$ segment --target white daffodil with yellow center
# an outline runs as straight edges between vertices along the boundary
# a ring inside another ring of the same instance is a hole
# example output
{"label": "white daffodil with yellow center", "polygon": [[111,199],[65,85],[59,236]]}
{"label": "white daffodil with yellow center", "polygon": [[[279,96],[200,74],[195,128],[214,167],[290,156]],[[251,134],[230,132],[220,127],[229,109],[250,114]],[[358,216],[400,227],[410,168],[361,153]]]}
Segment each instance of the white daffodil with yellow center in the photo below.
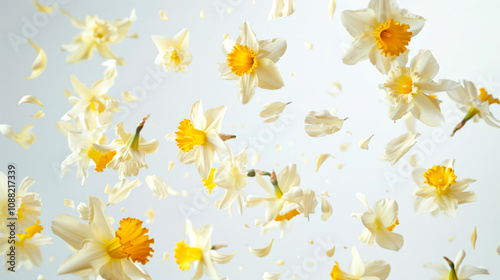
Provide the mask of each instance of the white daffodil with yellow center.
{"label": "white daffodil with yellow center", "polygon": [[93,144],[94,149],[101,154],[108,155],[114,151],[116,151],[116,156],[115,154],[105,167],[112,168],[115,170],[119,170],[119,175],[120,179],[134,175],[135,177],[139,173],[139,169],[148,166],[145,162],[145,155],[153,153],[157,150],[159,143],[156,139],[149,141],[147,141],[142,137],[141,132],[149,116],[148,114],[139,124],[134,133],[126,132],[122,122],[117,123],[115,127],[115,134],[119,137],[113,140],[109,145]]}
{"label": "white daffodil with yellow center", "polygon": [[285,17],[289,16],[293,14],[295,10],[295,0],[273,0],[273,5],[268,17],[269,20],[273,20],[281,17]]}
{"label": "white daffodil with yellow center", "polygon": [[190,220],[186,220],[184,230],[185,234],[189,237],[190,243],[188,244],[183,240],[177,243],[177,246],[174,250],[176,262],[181,270],[189,270],[194,262],[196,273],[191,279],[193,280],[200,279],[204,273],[211,278],[217,280],[221,278],[213,262],[216,262],[222,264],[228,263],[236,253],[229,255],[221,254],[215,251],[218,249],[227,246],[223,245],[212,245],[211,240],[212,231],[213,229],[211,224],[208,224],[202,227],[198,230],[194,229],[193,225]]}
{"label": "white daffodil with yellow center", "polygon": [[365,194],[357,194],[358,198],[369,210],[361,214],[351,214],[351,216],[360,218],[363,224],[366,228],[362,233],[358,240],[373,246],[373,241],[375,240],[377,244],[383,248],[396,251],[400,250],[404,243],[404,239],[402,235],[394,232],[393,231],[399,223],[398,214],[398,205],[396,201],[388,198],[377,201],[374,205],[374,210],[370,209]]}
{"label": "white daffodil with yellow center", "polygon": [[467,113],[464,119],[454,128],[453,134],[464,126],[466,122],[473,118],[475,122],[482,118],[488,125],[499,128],[500,128],[500,122],[491,112],[489,106],[495,104],[500,104],[499,99],[495,98],[490,94],[483,87],[478,90],[474,83],[464,80],[462,85],[455,89],[447,92],[448,96],[453,100],[458,103],[460,109]]}
{"label": "white daffodil with yellow center", "polygon": [[417,168],[412,171],[412,176],[418,188],[414,190],[415,199],[414,208],[417,213],[433,212],[439,210],[446,215],[454,217],[457,212],[459,204],[467,203],[476,201],[476,197],[475,192],[465,191],[472,182],[476,180],[467,178],[457,182],[457,177],[454,168],[454,160],[446,160],[439,165],[436,165],[429,169]]}
{"label": "white daffodil with yellow center", "polygon": [[352,259],[350,265],[349,272],[343,271],[340,267],[340,265],[336,262],[330,274],[332,280],[385,280],[389,276],[391,269],[390,265],[384,261],[380,260],[364,262],[361,257],[356,247],[352,247]]}
{"label": "white daffodil with yellow center", "polygon": [[183,29],[173,38],[166,37],[160,36],[151,36],[159,52],[154,62],[158,65],[163,66],[164,70],[168,72],[169,71],[181,72],[185,73],[188,65],[189,65],[192,59],[191,54],[188,50],[189,42],[189,32],[187,29]]}
{"label": "white daffodil with yellow center", "polygon": [[155,241],[147,236],[148,230],[142,226],[143,222],[133,218],[125,218],[120,221],[120,226],[115,232],[104,212],[105,204],[98,197],[89,197],[89,210],[91,214],[88,223],[82,223],[73,217],[65,214],[57,215],[52,223],[52,231],[77,251],[74,255],[60,265],[57,274],[81,273],[92,269],[104,279],[122,279],[127,280],[152,279],[145,270],[140,267],[135,263],[146,264],[154,251],[151,246]]}
{"label": "white daffodil with yellow center", "polygon": [[439,105],[440,101],[430,94],[452,90],[458,88],[459,84],[453,81],[442,79],[436,82],[432,81],[439,71],[439,66],[436,60],[430,51],[420,50],[416,56],[411,61],[410,67],[406,67],[407,57],[407,53],[403,54],[396,60],[392,64],[391,69],[388,74],[388,80],[379,87],[385,90],[391,106],[389,113],[390,120],[397,120],[401,118],[410,111],[416,118],[425,124],[431,126],[438,126],[444,123],[444,117],[441,112]]}
{"label": "white daffodil with yellow center", "polygon": [[434,280],[471,280],[472,276],[481,274],[484,275],[489,275],[488,269],[471,265],[467,265],[461,266],[461,264],[466,255],[465,251],[461,250],[458,254],[454,262],[445,257],[444,258],[448,264],[449,268],[445,265],[441,263],[428,263],[424,264],[424,267],[432,269],[440,274],[431,278]]}
{"label": "white daffodil with yellow center", "polygon": [[221,166],[220,166],[215,170],[213,182],[215,185],[225,189],[225,193],[222,199],[218,203],[219,209],[229,209],[229,213],[232,214],[232,206],[234,202],[238,201],[238,211],[241,216],[243,201],[246,199],[242,189],[248,185],[248,179],[246,166],[248,162],[248,158],[246,152],[246,148],[237,155],[235,157],[227,144],[227,148],[230,156],[222,162]]}
{"label": "white daffodil with yellow center", "polygon": [[190,115],[190,119],[185,119],[181,121],[178,128],[176,140],[179,149],[177,154],[180,161],[185,164],[189,164],[194,163],[198,169],[199,174],[203,178],[208,178],[213,162],[216,150],[219,156],[226,154],[226,147],[223,141],[233,137],[224,134],[220,135],[223,117],[227,108],[226,106],[220,106],[203,112],[202,101],[200,100],[193,104]]}
{"label": "white daffodil with yellow center", "polygon": [[283,169],[276,177],[274,171],[270,174],[271,178],[272,188],[262,177],[262,175],[256,172],[255,176],[258,184],[268,192],[267,197],[262,197],[251,195],[247,196],[247,207],[256,207],[263,203],[266,205],[266,220],[271,221],[273,220],[278,221],[289,220],[298,215],[304,211],[303,206],[301,205],[303,193],[302,189],[299,187],[300,183],[300,178],[295,164],[290,164]]}
{"label": "white daffodil with yellow center", "polygon": [[68,143],[72,153],[61,163],[61,177],[65,176],[69,166],[76,162],[77,166],[77,177],[82,179],[82,185],[86,185],[86,180],[88,176],[88,169],[91,164],[95,165],[95,172],[103,172],[107,165],[113,158],[117,154],[114,150],[106,153],[102,153],[96,150],[93,146],[93,144],[105,144],[102,142],[104,139],[103,134],[108,126],[96,128],[92,131],[87,130],[85,128],[79,131],[70,131],[68,134]]}
{"label": "white daffodil with yellow center", "polygon": [[368,8],[360,10],[346,10],[341,15],[341,20],[346,29],[355,39],[351,46],[346,52],[343,57],[343,62],[349,65],[353,65],[362,60],[369,58],[372,64],[376,66],[379,71],[385,74],[389,71],[391,62],[406,51],[411,39],[420,32],[423,27],[425,21],[422,17],[409,13],[407,10],[399,8],[396,0],[370,0]]}
{"label": "white daffodil with yellow center", "polygon": [[[116,60],[118,64],[123,65],[125,60],[116,56],[111,50],[109,45],[119,43],[126,37],[131,25],[136,19],[135,10],[132,11],[130,18],[120,19],[111,22],[101,19],[96,15],[89,15],[83,20],[74,17],[66,11],[62,10],[61,12],[69,16],[72,24],[76,27],[83,30],[79,35],[74,38],[72,43],[62,46],[62,50],[70,52],[66,59],[66,62],[73,63],[85,60],[91,58],[95,47],[102,57]],[[133,37],[136,35],[128,35]]]}
{"label": "white daffodil with yellow center", "polygon": [[240,89],[238,95],[242,104],[248,103],[253,97],[255,93],[256,87],[272,90],[277,90],[284,86],[282,78],[275,64],[286,51],[286,40],[279,38],[258,41],[248,22],[243,22],[240,27],[241,32],[239,37],[235,41],[230,39],[226,39],[223,44],[223,51],[227,61],[220,63],[219,74],[221,78],[229,80],[238,80],[238,86]]}
{"label": "white daffodil with yellow center", "polygon": [[15,270],[17,271],[24,265],[29,270],[33,267],[33,263],[36,266],[40,266],[43,260],[40,247],[44,245],[51,244],[54,240],[50,237],[46,236],[41,233],[43,229],[38,219],[36,222],[25,229],[16,234],[17,238],[15,239],[15,243],[10,243],[6,235],[0,237],[0,253],[5,256],[10,250],[10,246],[15,246],[15,250],[16,265]]}
{"label": "white daffodil with yellow center", "polygon": [[102,79],[93,84],[90,89],[78,80],[75,76],[71,76],[71,81],[77,97],[72,95],[68,96],[70,103],[74,106],[61,118],[64,120],[76,120],[79,118],[83,119],[86,129],[92,130],[97,127],[99,122],[107,123],[112,121],[112,114],[119,111],[118,105],[118,101],[107,93],[114,83],[114,79]]}

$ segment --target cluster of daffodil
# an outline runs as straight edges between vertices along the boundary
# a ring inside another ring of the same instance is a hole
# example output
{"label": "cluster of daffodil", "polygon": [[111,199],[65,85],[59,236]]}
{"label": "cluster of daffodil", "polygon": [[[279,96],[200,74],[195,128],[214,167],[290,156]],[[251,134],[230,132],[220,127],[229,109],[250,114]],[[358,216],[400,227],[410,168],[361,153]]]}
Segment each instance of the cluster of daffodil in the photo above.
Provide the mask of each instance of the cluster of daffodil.
{"label": "cluster of daffodil", "polygon": [[[74,92],[66,91],[66,96],[72,106],[56,125],[67,139],[71,152],[61,165],[62,175],[66,174],[70,165],[76,164],[78,177],[85,186],[92,166],[96,172],[117,170],[119,180],[109,194],[108,205],[117,203],[127,198],[131,190],[142,184],[138,177],[132,182],[129,177],[137,177],[142,168],[148,168],[145,155],[155,153],[160,143],[156,140],[146,141],[141,134],[149,117],[145,116],[132,132],[126,132],[124,122],[114,124],[116,138],[109,142],[104,133],[113,125],[113,115],[120,111],[121,102],[108,94],[118,76],[117,65],[124,65],[126,61],[112,52],[110,46],[137,34],[127,34],[136,18],[134,9],[130,17],[111,22],[90,14],[83,21],[62,10],[81,32],[71,43],[63,46],[63,50],[69,52],[67,63],[74,63],[91,58],[95,48],[106,59],[104,76],[89,88],[74,76],[70,76]],[[500,103],[483,88],[479,89],[470,81],[457,82],[445,79],[435,80],[440,66],[430,51],[420,49],[408,64],[409,46],[412,40],[423,28],[425,19],[398,7],[396,0],[371,0],[367,9],[342,12],[341,21],[355,40],[342,59],[345,64],[353,65],[367,58],[387,79],[381,86],[390,104],[389,118],[394,121],[404,118],[414,118],[429,126],[439,126],[445,121],[440,109],[440,101],[434,93],[445,92],[466,112],[465,118],[456,127],[453,133],[462,128],[468,120],[482,118],[490,125],[500,127],[500,123],[489,110],[490,105]],[[221,132],[226,105],[204,110],[200,99],[193,104],[188,118],[180,120],[175,139],[178,148],[177,155],[181,163],[195,165],[203,183],[209,193],[216,187],[224,189],[224,195],[215,205],[221,210],[227,210],[231,216],[235,204],[240,216],[244,207],[265,206],[264,218],[254,220],[264,235],[279,226],[282,238],[291,228],[291,220],[300,215],[308,219],[321,204],[321,219],[326,222],[333,212],[326,193],[317,194],[313,189],[302,188],[296,164],[289,164],[277,174],[274,170],[249,169],[246,147],[236,154],[231,148],[229,141],[237,136]],[[123,279],[152,279],[142,266],[154,256],[153,241],[141,220],[129,217],[121,219],[118,226],[113,226],[114,218],[105,214],[106,205],[99,197],[89,196],[88,204],[80,203],[78,207],[79,218],[64,214],[56,216],[52,223],[52,231],[74,249],[74,255],[59,265],[58,274],[72,273],[84,278]],[[257,89],[278,90],[285,85],[276,65],[287,49],[287,42],[281,38],[259,40],[248,22],[242,22],[237,40],[226,38],[223,43],[224,62],[219,64],[219,74],[222,79],[237,80],[239,101],[244,105],[251,101]],[[417,187],[414,192],[414,212],[442,213],[452,217],[457,214],[458,205],[475,201],[477,196],[466,188],[476,180],[464,178],[458,181],[453,159],[425,169],[415,168],[412,175]],[[226,264],[237,254],[222,254],[217,251],[227,245],[212,245],[212,225],[208,224],[196,230],[188,219],[183,229],[190,242],[181,239],[173,250],[179,269],[188,270],[195,265],[193,280],[206,275],[215,280],[222,279],[214,263]],[[27,191],[35,180],[26,177],[19,187],[16,198],[17,214],[16,243],[21,266],[41,265],[42,259],[39,248],[53,240],[43,235],[39,219],[41,204],[40,195]],[[392,198],[380,199],[371,208],[365,195],[357,194],[358,198],[366,207],[365,212],[351,215],[360,219],[364,228],[358,240],[398,252],[404,245],[404,238],[398,231],[398,203]],[[186,72],[192,58],[189,48],[189,31],[184,28],[173,37],[153,36],[152,40],[159,52],[154,61],[166,71]],[[333,263],[331,280],[359,279],[384,280],[390,275],[391,266],[383,260],[363,262],[357,248],[352,246],[352,260],[349,271],[342,270],[338,262]],[[340,131],[347,118],[339,118],[328,110],[310,112],[305,118],[305,132],[312,137],[324,137]],[[466,254],[461,250],[455,262],[445,258],[449,266],[425,264],[441,274],[436,279],[462,280],[476,274],[488,274],[487,269],[460,265]],[[393,165],[414,146],[419,133],[411,130],[387,143],[384,158]],[[8,182],[6,174],[0,173],[0,252],[6,254],[8,233],[4,223],[8,214],[6,205]],[[148,186],[160,200],[176,193],[157,174],[144,178]],[[292,15],[295,9],[295,0],[274,0],[269,20]],[[274,122],[289,103],[274,102],[265,105],[260,115],[267,122]],[[17,135],[8,126],[0,125],[0,132],[29,147],[35,137],[27,133]],[[245,194],[244,190],[253,179],[265,191],[265,195]],[[127,92],[123,92],[124,102],[132,102],[138,99]],[[268,248],[252,251],[259,256],[267,256],[272,244]],[[264,279],[279,279],[280,274],[264,273]],[[38,9],[48,13],[53,11],[35,1]],[[324,153],[318,162],[318,168],[330,155]],[[330,0],[330,15],[335,9],[335,0]],[[371,137],[359,144],[367,149]]]}

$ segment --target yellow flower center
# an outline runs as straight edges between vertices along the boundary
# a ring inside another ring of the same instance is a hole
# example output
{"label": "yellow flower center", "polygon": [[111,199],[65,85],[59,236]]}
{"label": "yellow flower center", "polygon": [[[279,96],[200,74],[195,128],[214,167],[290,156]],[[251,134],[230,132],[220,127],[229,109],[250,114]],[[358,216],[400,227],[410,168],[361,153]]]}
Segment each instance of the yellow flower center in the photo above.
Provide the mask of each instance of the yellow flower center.
{"label": "yellow flower center", "polygon": [[182,240],[182,241],[177,243],[177,248],[174,249],[174,255],[176,259],[176,263],[179,265],[179,269],[183,270],[187,270],[191,268],[191,263],[197,260],[201,260],[203,258],[202,251],[200,248],[191,247]]}
{"label": "yellow flower center", "polygon": [[202,179],[203,183],[205,187],[209,192],[209,194],[211,193],[212,189],[216,187],[216,184],[213,182],[214,178],[214,174],[216,169],[215,168],[211,168],[209,175],[207,179]]}
{"label": "yellow flower center", "polygon": [[401,94],[408,94],[412,92],[413,90],[413,82],[410,76],[401,76],[399,77],[398,77],[396,82],[397,86],[396,93]]}
{"label": "yellow flower center", "polygon": [[99,113],[99,114],[103,112],[105,109],[105,105],[97,99],[94,96],[90,101],[90,108],[91,110]]}
{"label": "yellow flower center", "polygon": [[257,56],[255,52],[248,47],[238,44],[236,44],[233,49],[232,52],[227,55],[228,65],[233,73],[239,76],[244,76],[242,75],[253,73],[253,71],[258,65]]}
{"label": "yellow flower center", "polygon": [[388,231],[392,232],[397,225],[399,225],[399,221],[397,218],[396,221],[390,226],[386,228]]}
{"label": "yellow flower center", "polygon": [[103,172],[103,169],[106,168],[107,164],[111,161],[116,154],[116,151],[112,151],[107,153],[102,153],[98,151],[93,147],[91,147],[88,151],[87,153],[90,158],[95,162],[96,166],[95,170],[98,172]]}
{"label": "yellow flower center", "polygon": [[27,239],[31,239],[36,233],[42,233],[40,232],[44,229],[43,228],[40,224],[40,220],[36,220],[36,224],[30,226],[25,229],[25,233],[23,234],[17,234],[18,237],[20,242],[22,243],[27,237]]}
{"label": "yellow flower center", "polygon": [[148,229],[142,227],[143,222],[140,220],[132,218],[125,218],[120,221],[120,226],[115,233],[116,237],[107,244],[106,249],[109,256],[115,259],[127,258],[135,262],[139,262],[144,265],[149,261],[147,257],[152,257],[153,250],[150,245],[154,243],[154,239],[149,239],[149,236],[147,235]]}
{"label": "yellow flower center", "polygon": [[385,56],[397,56],[406,51],[412,36],[412,32],[407,31],[410,26],[406,24],[400,24],[400,22],[395,22],[390,18],[388,21],[379,25],[375,32],[375,37],[378,47]]}
{"label": "yellow flower center", "polygon": [[170,59],[176,63],[176,64],[180,64],[181,62],[180,55],[179,57],[178,51],[177,49],[173,49],[170,56]]}
{"label": "yellow flower center", "polygon": [[488,101],[489,105],[494,104],[500,104],[500,103],[499,99],[495,98],[493,98],[493,96],[489,94],[488,93],[484,88],[480,88],[480,92],[479,97],[482,101]]}
{"label": "yellow flower center", "polygon": [[343,272],[340,268],[338,263],[339,262],[335,261],[335,264],[332,270],[330,275],[332,280],[346,280],[341,275]]}
{"label": "yellow flower center", "polygon": [[300,212],[295,209],[291,211],[282,216],[278,214],[276,218],[275,217],[275,221],[279,221],[290,220],[294,217],[300,214]]}
{"label": "yellow flower center", "polygon": [[206,134],[202,131],[194,128],[192,124],[189,119],[184,119],[180,124],[178,128],[179,129],[176,133],[177,137],[176,139],[177,145],[182,151],[187,152],[193,149],[195,145],[204,145],[207,141]]}
{"label": "yellow flower center", "polygon": [[426,171],[424,175],[426,179],[425,183],[430,186],[434,187],[439,191],[443,191],[448,189],[448,187],[455,183],[457,177],[454,173],[454,170],[451,168],[447,168],[443,166],[437,165],[439,166],[434,166]]}

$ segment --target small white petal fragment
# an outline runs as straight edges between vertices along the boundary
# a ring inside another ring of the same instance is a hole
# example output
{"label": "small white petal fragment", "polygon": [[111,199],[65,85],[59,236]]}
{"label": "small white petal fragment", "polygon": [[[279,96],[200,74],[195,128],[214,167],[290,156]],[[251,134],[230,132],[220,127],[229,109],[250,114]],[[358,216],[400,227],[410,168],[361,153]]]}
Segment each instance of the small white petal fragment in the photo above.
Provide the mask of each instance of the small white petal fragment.
{"label": "small white petal fragment", "polygon": [[135,181],[130,181],[127,179],[122,179],[117,183],[109,193],[108,198],[108,204],[116,205],[119,201],[120,202],[129,197],[131,190],[141,185],[143,183],[138,180],[137,178]]}
{"label": "small white petal fragment", "polygon": [[449,238],[448,241],[451,242],[457,237],[455,236],[453,236]]}
{"label": "small white petal fragment", "polygon": [[285,261],[283,260],[279,260],[275,262],[275,264],[280,266],[285,264]]}
{"label": "small white petal fragment", "polygon": [[39,274],[37,278],[37,280],[46,280],[46,279],[43,275]]}
{"label": "small white petal fragment", "polygon": [[335,245],[333,248],[327,251],[326,250],[326,254],[328,257],[332,257],[334,255],[335,251]]}
{"label": "small white petal fragment", "polygon": [[279,119],[279,117],[281,116],[277,115],[275,116],[274,116],[264,120],[264,123],[270,123],[274,122]]}
{"label": "small white petal fragment", "polygon": [[477,228],[475,227],[473,232],[471,236],[471,244],[474,250],[475,250],[476,243],[477,239]]}
{"label": "small white petal fragment", "polygon": [[85,220],[89,220],[90,216],[90,211],[89,206],[84,203],[80,203],[77,207],[77,211],[79,212],[80,218],[80,219]]}
{"label": "small white petal fragment", "polygon": [[410,131],[397,137],[392,140],[386,145],[384,159],[393,165],[411,149],[417,142],[416,138],[421,134],[417,133],[415,134]]}
{"label": "small white petal fragment", "polygon": [[409,162],[412,167],[416,167],[418,164],[418,158],[416,154],[414,154],[410,156],[410,160]]}
{"label": "small white petal fragment", "polygon": [[157,175],[153,175],[151,176],[146,176],[145,181],[148,186],[153,192],[154,196],[159,198],[160,199],[164,199],[169,195],[178,195],[178,193],[165,183],[162,178]]}
{"label": "small white petal fragment", "polygon": [[75,208],[74,201],[69,199],[64,199],[64,206],[67,207],[74,209]]}
{"label": "small white petal fragment", "polygon": [[114,59],[110,59],[105,61],[100,65],[107,67],[106,68],[104,72],[104,76],[106,79],[110,79],[115,78],[118,76],[117,67],[116,68],[117,61]]}
{"label": "small white petal fragment", "polygon": [[164,251],[163,257],[161,261],[161,262],[168,261],[169,261],[169,255],[170,257],[169,253],[165,252]]}
{"label": "small white petal fragment", "polygon": [[250,253],[251,253],[255,255],[260,258],[267,256],[270,253],[274,239],[273,239],[267,247],[260,249],[255,249],[249,248]]}
{"label": "small white petal fragment", "polygon": [[328,153],[324,153],[317,156],[316,161],[316,171],[317,173],[320,167],[324,162],[327,158],[332,157],[330,158],[335,158],[334,156]]}
{"label": "small white petal fragment", "polygon": [[160,19],[164,21],[169,21],[169,19],[166,15],[166,13],[162,10],[160,10],[159,13]]}
{"label": "small white petal fragment", "polygon": [[267,272],[264,273],[263,278],[265,280],[278,280],[280,277],[283,271],[277,274],[275,274]]}
{"label": "small white petal fragment", "polygon": [[39,105],[41,107],[43,107],[43,105],[37,97],[30,95],[26,95],[22,97],[18,103],[18,105],[25,103],[29,103]]}
{"label": "small white petal fragment", "polygon": [[252,160],[252,166],[256,166],[259,161],[260,161],[260,157],[261,155],[259,151],[258,151],[253,155]]}
{"label": "small white petal fragment", "polygon": [[110,190],[109,183],[108,183],[105,188],[104,191],[105,194],[109,194]]}
{"label": "small white petal fragment", "polygon": [[36,51],[37,52],[37,56],[32,66],[32,73],[30,77],[25,78],[25,80],[29,80],[37,77],[43,73],[45,69],[47,61],[47,57],[45,51],[29,39],[27,39],[28,41],[33,47]]}
{"label": "small white petal fragment", "polygon": [[204,10],[202,9],[200,12],[200,18],[204,19],[205,18],[204,14]]}
{"label": "small white petal fragment", "polygon": [[358,141],[358,144],[361,149],[369,150],[368,149],[368,145],[371,139],[374,135],[373,133],[369,138],[362,139]]}
{"label": "small white petal fragment", "polygon": [[331,19],[333,19],[333,15],[335,11],[336,7],[336,0],[330,0],[329,2],[328,9],[330,16]]}
{"label": "small white petal fragment", "polygon": [[331,204],[324,198],[323,197],[319,197],[321,198],[321,209],[322,213],[321,218],[324,222],[325,221],[331,216],[333,212]]}
{"label": "small white petal fragment", "polygon": [[38,112],[31,116],[31,117],[38,118],[43,118],[45,115],[43,111],[41,110],[38,111]]}
{"label": "small white petal fragment", "polygon": [[497,252],[500,256],[500,244],[497,248]]}
{"label": "small white petal fragment", "polygon": [[5,137],[9,138],[13,138],[15,136],[15,132],[13,128],[9,125],[4,124],[0,124],[0,131]]}
{"label": "small white petal fragment", "polygon": [[146,213],[145,214],[146,218],[147,217],[146,223],[152,224],[153,222],[154,224],[155,218],[155,213],[154,209],[150,207]]}
{"label": "small white petal fragment", "polygon": [[309,42],[305,41],[304,40],[304,44],[306,48],[306,49],[311,50],[313,49],[313,44]]}
{"label": "small white petal fragment", "polygon": [[129,103],[134,102],[139,100],[138,98],[134,96],[128,91],[123,91],[122,93],[123,99],[124,97],[125,102]]}
{"label": "small white petal fragment", "polygon": [[52,6],[48,6],[40,4],[37,0],[33,0],[33,4],[34,4],[36,9],[44,13],[50,13],[54,12],[57,7],[57,4],[55,4]]}
{"label": "small white petal fragment", "polygon": [[175,165],[176,164],[172,161],[169,161],[167,171],[168,173]]}
{"label": "small white petal fragment", "polygon": [[232,259],[234,256],[238,251],[237,251],[234,253],[229,255],[225,254],[218,253],[217,251],[213,250],[211,250],[210,254],[213,260],[220,264],[225,264],[232,260]]}

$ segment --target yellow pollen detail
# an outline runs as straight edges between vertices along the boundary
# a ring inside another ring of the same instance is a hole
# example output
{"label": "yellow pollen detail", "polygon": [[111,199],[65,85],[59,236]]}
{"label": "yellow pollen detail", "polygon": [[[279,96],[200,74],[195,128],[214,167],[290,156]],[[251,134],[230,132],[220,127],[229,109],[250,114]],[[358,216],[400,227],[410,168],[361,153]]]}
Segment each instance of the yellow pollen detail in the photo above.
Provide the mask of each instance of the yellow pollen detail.
{"label": "yellow pollen detail", "polygon": [[489,94],[488,93],[484,88],[480,88],[480,92],[479,97],[482,101],[488,101],[489,105],[494,104],[500,104],[500,103],[499,99],[495,98],[493,98],[493,96]]}
{"label": "yellow pollen detail", "polygon": [[140,220],[132,218],[125,218],[120,221],[120,226],[115,233],[116,237],[107,244],[106,249],[109,256],[115,259],[127,258],[135,262],[139,262],[144,265],[149,261],[147,257],[152,257],[153,250],[150,245],[154,243],[154,239],[149,239],[149,236],[147,235],[148,229],[142,227],[143,222]]}
{"label": "yellow pollen detail", "polygon": [[399,225],[399,221],[397,218],[396,221],[390,226],[386,228],[388,231],[392,232],[394,228],[398,225]]}
{"label": "yellow pollen detail", "polygon": [[228,65],[233,73],[239,76],[242,76],[246,74],[251,74],[258,65],[257,56],[255,52],[248,47],[238,44],[236,44],[233,49],[232,52],[227,55]]}
{"label": "yellow pollen detail", "polygon": [[406,24],[400,24],[400,22],[394,22],[391,18],[388,21],[379,25],[375,32],[375,39],[379,49],[381,50],[381,54],[383,54],[386,56],[397,56],[405,52],[410,41],[412,36],[412,32],[407,31],[410,26]]}
{"label": "yellow pollen detail", "polygon": [[426,179],[425,183],[429,185],[436,188],[438,192],[447,190],[452,184],[456,183],[457,176],[454,174],[454,170],[451,168],[447,168],[443,166],[438,165],[431,168],[427,170],[424,175]]}
{"label": "yellow pollen detail", "polygon": [[413,83],[412,79],[408,76],[400,76],[399,78],[398,76],[397,87],[397,91],[395,91],[399,94],[408,94],[412,92],[413,90]]}
{"label": "yellow pollen detail", "polygon": [[291,211],[282,216],[278,214],[276,218],[275,217],[275,221],[279,221],[290,220],[294,217],[300,214],[300,212],[295,209]]}
{"label": "yellow pollen detail", "polygon": [[215,170],[216,170],[215,168],[211,168],[209,175],[207,179],[202,179],[203,182],[205,187],[209,192],[209,194],[211,193],[212,189],[216,187],[217,185],[213,182]]}
{"label": "yellow pollen detail", "polygon": [[434,94],[429,94],[428,96],[434,99],[437,99],[437,96]]}
{"label": "yellow pollen detail", "polygon": [[332,280],[344,280],[346,279],[341,276],[342,272],[342,270],[341,270],[337,261],[335,261],[335,264],[332,270],[330,275]]}
{"label": "yellow pollen detail", "polygon": [[98,151],[93,147],[91,147],[88,151],[87,153],[90,158],[95,162],[96,166],[95,170],[98,172],[103,172],[103,169],[106,168],[107,164],[111,161],[116,154],[116,151],[112,151],[107,153],[102,153]]}
{"label": "yellow pollen detail", "polygon": [[43,228],[40,224],[40,220],[36,220],[36,224],[34,224],[26,228],[24,234],[17,234],[18,238],[19,238],[20,242],[25,242],[23,241],[27,238],[30,239],[37,233],[42,233],[40,232],[44,229]]}
{"label": "yellow pollen detail", "polygon": [[180,57],[179,57],[177,49],[174,49],[171,53],[170,59],[174,61],[175,61],[176,64],[180,64],[181,62]]}
{"label": "yellow pollen detail", "polygon": [[179,269],[183,270],[187,270],[191,268],[191,263],[195,261],[200,260],[203,258],[202,251],[200,248],[191,247],[182,240],[182,241],[177,243],[177,248],[174,249],[174,255],[176,259],[176,263],[179,265]]}
{"label": "yellow pollen detail", "polygon": [[190,120],[184,119],[180,124],[178,128],[179,129],[176,133],[177,137],[176,139],[177,145],[182,151],[187,152],[193,149],[195,145],[204,145],[207,141],[206,135],[202,130],[195,129]]}

